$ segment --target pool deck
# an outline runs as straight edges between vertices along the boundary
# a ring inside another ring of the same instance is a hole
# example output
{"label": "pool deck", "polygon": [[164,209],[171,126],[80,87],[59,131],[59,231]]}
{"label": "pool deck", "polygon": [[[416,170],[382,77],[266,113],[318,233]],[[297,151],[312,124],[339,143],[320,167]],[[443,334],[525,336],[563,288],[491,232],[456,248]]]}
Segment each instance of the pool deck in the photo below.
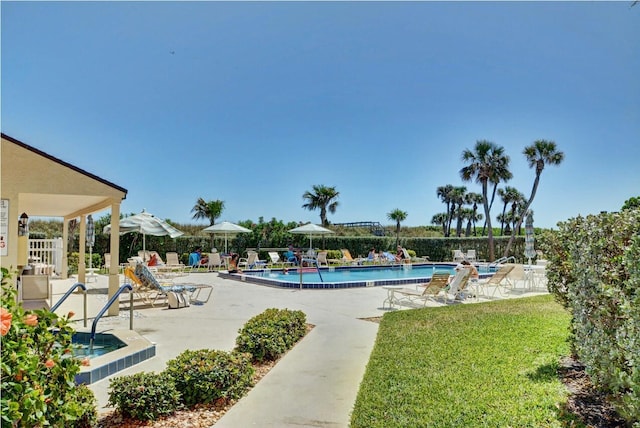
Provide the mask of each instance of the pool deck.
{"label": "pool deck", "polygon": [[[197,273],[175,280],[213,285],[213,294],[206,304],[171,310],[164,306],[152,308],[147,306],[134,307],[134,329],[156,345],[156,356],[124,370],[114,376],[128,375],[140,372],[162,371],[168,361],[188,349],[213,349],[229,351],[233,349],[238,331],[250,318],[269,308],[284,308],[304,311],[307,321],[315,326],[256,386],[216,423],[215,427],[243,428],[251,426],[270,427],[348,427],[351,413],[362,377],[377,335],[378,324],[364,319],[383,316],[388,311],[381,307],[388,294],[386,289],[375,287],[318,290],[308,289],[282,289],[220,278],[217,273]],[[56,312],[62,315],[73,309],[78,331],[90,331],[92,319],[107,302],[107,276],[97,274],[97,280],[88,284],[88,329],[82,326],[83,296],[74,292]],[[103,317],[97,324],[97,332],[129,329],[129,309],[121,309],[119,317]],[[90,385],[98,400],[100,414],[110,410],[106,406],[110,376]],[[75,281],[72,279],[53,280],[54,304]],[[524,291],[524,282],[520,281],[510,298],[542,294],[547,291]],[[120,308],[126,308],[129,300],[126,296]],[[427,306],[438,306],[442,304],[428,301]],[[480,302],[496,299],[480,298]],[[475,299],[469,299],[468,303],[475,303]],[[411,309],[405,305],[399,309]]]}

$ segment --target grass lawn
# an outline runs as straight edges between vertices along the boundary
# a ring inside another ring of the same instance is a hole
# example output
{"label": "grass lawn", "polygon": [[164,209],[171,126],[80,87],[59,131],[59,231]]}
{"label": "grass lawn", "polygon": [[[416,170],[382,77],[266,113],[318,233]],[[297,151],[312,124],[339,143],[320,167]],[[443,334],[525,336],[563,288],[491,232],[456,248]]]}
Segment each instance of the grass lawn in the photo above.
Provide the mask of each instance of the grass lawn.
{"label": "grass lawn", "polygon": [[381,321],[377,339],[362,382],[352,414],[351,427],[550,427],[567,426],[561,408],[566,399],[567,393],[557,374],[560,357],[569,353],[568,338],[569,315],[550,295],[527,298],[505,300],[480,304],[451,305],[446,307],[399,311],[385,314]]}

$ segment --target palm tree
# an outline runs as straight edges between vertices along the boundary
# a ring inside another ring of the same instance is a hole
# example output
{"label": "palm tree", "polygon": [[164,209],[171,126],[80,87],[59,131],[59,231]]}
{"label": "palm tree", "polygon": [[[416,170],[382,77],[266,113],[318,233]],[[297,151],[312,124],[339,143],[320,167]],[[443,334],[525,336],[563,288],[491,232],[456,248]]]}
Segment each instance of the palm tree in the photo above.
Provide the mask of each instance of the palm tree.
{"label": "palm tree", "polygon": [[399,209],[395,209],[387,214],[387,218],[396,222],[396,246],[400,245],[399,244],[399,236],[401,224],[402,221],[406,220],[408,213]]}
{"label": "palm tree", "polygon": [[449,227],[451,222],[452,216],[453,211],[451,206],[452,202],[451,198],[454,186],[450,184],[438,187],[437,190],[437,195],[446,205],[446,223],[444,223],[444,227],[443,231],[445,237],[449,237],[450,233]]}
{"label": "palm tree", "polygon": [[[514,175],[509,171],[508,167],[509,161],[509,157],[504,155],[500,152],[495,160],[495,164],[493,173],[489,180],[493,185],[492,195],[489,204],[489,208],[490,212],[492,209],[499,183],[509,181]],[[486,228],[486,220],[484,226]],[[484,233],[484,227],[483,229],[483,235]]]}
{"label": "palm tree", "polygon": [[481,184],[484,209],[487,223],[489,247],[489,261],[495,260],[495,245],[493,235],[488,198],[488,184],[492,177],[496,177],[496,169],[508,169],[509,157],[504,154],[504,148],[486,140],[476,141],[474,152],[468,149],[463,150],[462,160],[469,163],[459,171],[464,181],[470,181],[475,178],[475,181]]}
{"label": "palm tree", "polygon": [[442,226],[443,232],[443,236],[447,235],[446,234],[447,224],[448,213],[438,213],[433,216],[431,220],[431,224],[438,225]]}
{"label": "palm tree", "polygon": [[476,222],[483,219],[482,214],[477,213],[478,203],[482,203],[483,199],[481,194],[470,192],[465,195],[465,203],[471,205],[472,205],[473,215],[472,213],[471,219],[473,223],[473,235],[477,237],[476,226]]}
{"label": "palm tree", "polygon": [[202,198],[198,198],[196,205],[192,208],[191,212],[194,212],[193,219],[198,219],[205,218],[209,220],[211,226],[215,224],[215,220],[220,217],[225,207],[224,201],[218,200],[206,201]]}
{"label": "palm tree", "polygon": [[[465,237],[470,237],[471,235],[472,226],[474,213],[472,208],[465,207],[460,209],[460,215],[462,219],[467,221],[466,227],[465,230]],[[459,237],[460,235],[461,237],[461,231],[460,233]]]}
{"label": "palm tree", "polygon": [[524,195],[515,188],[510,186],[506,186],[498,190],[498,194],[503,202],[503,207],[501,220],[501,237],[504,233],[504,226],[506,215],[506,208],[509,203],[513,203],[521,199],[524,199]]}
{"label": "palm tree", "polygon": [[552,141],[544,140],[537,140],[530,146],[525,147],[523,152],[528,162],[530,168],[535,167],[536,173],[532,189],[531,194],[525,205],[520,209],[516,227],[512,230],[510,239],[505,249],[504,257],[507,256],[515,239],[515,233],[520,227],[526,216],[525,214],[529,209],[535,197],[539,183],[541,174],[546,164],[553,165],[560,165],[564,159],[564,153],[557,150],[556,143]]}
{"label": "palm tree", "polygon": [[[457,220],[456,229],[456,236],[460,237],[462,232],[462,225],[463,221],[462,214],[463,205],[465,204],[466,187],[462,186],[458,187],[454,187],[454,188],[451,194],[452,208],[452,214],[450,218],[452,220],[454,216]],[[450,230],[450,223],[449,228]]]}
{"label": "palm tree", "polygon": [[333,187],[329,187],[322,185],[312,185],[313,193],[307,190],[303,195],[303,199],[309,201],[301,206],[311,211],[316,209],[320,209],[321,226],[328,226],[327,215],[327,209],[330,213],[334,214],[339,203],[335,200],[339,197],[339,192]]}

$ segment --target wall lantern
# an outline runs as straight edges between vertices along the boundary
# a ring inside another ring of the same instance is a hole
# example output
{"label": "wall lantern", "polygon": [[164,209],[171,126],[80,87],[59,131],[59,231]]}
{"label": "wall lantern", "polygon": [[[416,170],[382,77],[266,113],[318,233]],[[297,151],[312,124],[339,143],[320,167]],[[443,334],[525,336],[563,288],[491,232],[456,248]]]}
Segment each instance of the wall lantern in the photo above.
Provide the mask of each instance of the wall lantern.
{"label": "wall lantern", "polygon": [[28,227],[28,220],[29,218],[26,213],[22,213],[19,218],[18,225],[18,235],[21,236],[28,236],[29,232]]}

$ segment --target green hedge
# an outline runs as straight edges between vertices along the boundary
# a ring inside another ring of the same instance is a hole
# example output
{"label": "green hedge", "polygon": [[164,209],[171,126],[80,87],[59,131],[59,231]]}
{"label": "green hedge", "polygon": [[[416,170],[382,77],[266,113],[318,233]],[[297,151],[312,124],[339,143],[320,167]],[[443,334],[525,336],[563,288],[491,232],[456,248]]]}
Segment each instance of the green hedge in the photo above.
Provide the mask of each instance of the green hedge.
{"label": "green hedge", "polygon": [[236,351],[252,354],[254,361],[276,360],[306,334],[306,317],[302,311],[282,310],[271,308],[252,318],[240,330],[236,342]]}
{"label": "green hedge", "polygon": [[167,362],[166,373],[172,377],[185,405],[189,407],[203,403],[211,403],[220,398],[231,399],[241,397],[252,384],[252,378],[254,371],[249,356],[245,354],[203,349],[194,351],[190,350],[185,351],[175,358]]}
{"label": "green hedge", "polygon": [[640,424],[640,208],[614,213],[603,213],[597,216],[579,217],[560,224],[558,232],[548,232],[543,240],[543,248],[549,263],[547,270],[550,290],[556,297],[572,314],[572,346],[579,360],[585,364],[586,369],[597,388],[607,395],[620,414],[632,423]]}

